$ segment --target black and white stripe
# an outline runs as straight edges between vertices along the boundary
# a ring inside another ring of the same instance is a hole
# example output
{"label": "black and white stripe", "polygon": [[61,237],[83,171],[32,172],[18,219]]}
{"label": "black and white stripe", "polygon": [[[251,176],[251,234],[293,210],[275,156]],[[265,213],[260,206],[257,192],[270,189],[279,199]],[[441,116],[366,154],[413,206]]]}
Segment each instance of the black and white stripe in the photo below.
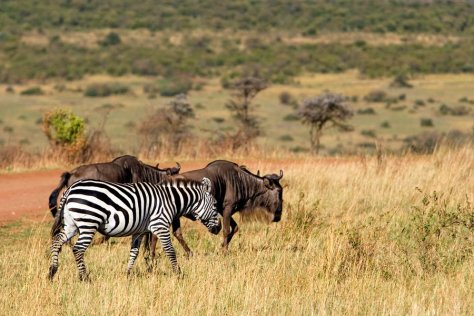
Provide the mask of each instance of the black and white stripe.
{"label": "black and white stripe", "polygon": [[60,212],[56,218],[52,231],[53,236],[51,253],[52,253],[49,277],[52,279],[57,270],[58,262],[58,255],[63,244],[79,233],[79,237],[73,249],[81,281],[86,278],[86,269],[83,257],[94,236],[97,231],[107,236],[132,236],[130,256],[127,273],[129,273],[137,257],[143,233],[150,231],[158,237],[175,271],[179,271],[175,251],[171,243],[169,227],[174,219],[184,215],[198,219],[213,233],[218,233],[221,227],[215,205],[216,201],[211,193],[211,181],[207,178],[203,178],[201,182],[189,180],[177,180],[159,184],[141,183],[122,184],[92,180],[84,180],[76,182],[64,193],[59,206]]}

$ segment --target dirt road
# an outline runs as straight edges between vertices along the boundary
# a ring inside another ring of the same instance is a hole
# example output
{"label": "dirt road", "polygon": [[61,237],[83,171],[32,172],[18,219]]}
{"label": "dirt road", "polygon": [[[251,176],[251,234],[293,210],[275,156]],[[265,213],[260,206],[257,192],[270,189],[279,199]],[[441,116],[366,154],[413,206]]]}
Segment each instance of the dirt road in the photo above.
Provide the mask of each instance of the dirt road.
{"label": "dirt road", "polygon": [[39,171],[22,173],[8,174],[0,174],[0,226],[10,221],[19,219],[25,216],[39,218],[41,218],[48,213],[48,198],[50,193],[57,185],[59,181],[59,177],[62,171],[58,170],[49,170],[47,171]]}

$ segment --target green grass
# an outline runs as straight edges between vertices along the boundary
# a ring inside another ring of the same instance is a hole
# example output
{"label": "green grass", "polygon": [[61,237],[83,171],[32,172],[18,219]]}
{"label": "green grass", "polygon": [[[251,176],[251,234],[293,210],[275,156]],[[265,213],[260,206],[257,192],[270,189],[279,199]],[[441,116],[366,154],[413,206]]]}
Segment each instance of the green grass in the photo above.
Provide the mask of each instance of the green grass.
{"label": "green grass", "polygon": [[[375,115],[355,115],[350,122],[356,129],[352,133],[341,133],[331,129],[324,132],[322,143],[326,148],[334,148],[338,143],[348,148],[365,139],[359,134],[362,129],[374,129],[380,142],[385,142],[396,134],[399,139],[427,130],[419,125],[420,118],[432,118],[435,124],[434,129],[441,132],[456,129],[467,131],[472,130],[474,123],[474,111],[465,116],[442,116],[438,114],[439,104],[458,105],[461,97],[473,98],[474,75],[430,75],[411,80],[414,85],[413,89],[399,89],[389,88],[390,79],[361,79],[355,71],[342,74],[317,74],[296,78],[297,83],[289,85],[273,85],[259,94],[254,102],[258,105],[255,112],[259,117],[264,134],[259,140],[260,144],[273,148],[309,147],[307,128],[298,121],[283,120],[288,115],[294,113],[293,108],[279,104],[279,96],[282,91],[288,91],[300,101],[307,97],[319,94],[328,90],[350,96],[358,96],[359,101],[351,104],[355,110],[371,106],[376,111]],[[52,88],[59,82],[51,82],[41,86],[45,94],[41,95],[24,96],[5,92],[6,86],[0,86],[0,116],[3,122],[2,126],[11,126],[14,130],[11,135],[6,135],[2,128],[0,136],[8,144],[18,144],[21,139],[28,139],[30,144],[22,145],[26,148],[38,150],[46,146],[46,139],[41,131],[41,125],[36,123],[45,111],[55,107],[66,107],[89,120],[88,127],[96,127],[100,125],[106,113],[108,113],[105,128],[114,145],[123,151],[137,149],[137,133],[125,125],[131,121],[138,125],[140,120],[157,108],[171,100],[158,95],[152,100],[143,91],[143,85],[155,82],[150,78],[128,76],[119,78],[110,78],[106,76],[95,76],[83,80],[64,83],[66,87],[61,93]],[[218,79],[206,80],[202,90],[189,92],[189,101],[193,104],[203,104],[203,109],[196,109],[197,118],[193,123],[195,133],[203,137],[210,137],[217,131],[233,129],[233,122],[224,106],[230,95],[230,91],[222,89]],[[126,94],[91,98],[85,97],[79,89],[83,89],[92,84],[117,82],[128,87],[130,91]],[[384,103],[368,103],[363,100],[364,96],[375,89],[382,89],[391,97],[406,93],[406,98],[391,107],[407,106],[403,111],[396,111],[386,108]],[[410,113],[416,100],[426,100],[430,98],[436,99],[434,103],[425,102],[425,106],[417,108],[414,113]],[[294,141],[281,141],[282,131],[292,136]],[[389,147],[401,147],[401,141],[390,142]],[[392,127],[387,129],[379,126],[384,121],[388,121]],[[214,117],[220,117],[226,120],[221,123],[215,122]],[[103,104],[120,104],[111,109]],[[28,87],[14,87],[17,92]],[[467,107],[474,107],[465,103]]]}

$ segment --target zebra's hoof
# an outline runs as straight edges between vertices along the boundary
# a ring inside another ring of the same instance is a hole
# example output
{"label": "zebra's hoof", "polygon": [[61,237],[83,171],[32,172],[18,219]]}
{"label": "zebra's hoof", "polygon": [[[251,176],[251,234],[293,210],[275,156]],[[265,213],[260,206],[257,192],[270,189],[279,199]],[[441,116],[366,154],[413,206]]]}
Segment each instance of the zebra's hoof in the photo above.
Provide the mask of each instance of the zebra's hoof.
{"label": "zebra's hoof", "polygon": [[49,270],[48,277],[49,280],[52,281],[54,276],[56,273],[58,268],[53,266],[51,266]]}

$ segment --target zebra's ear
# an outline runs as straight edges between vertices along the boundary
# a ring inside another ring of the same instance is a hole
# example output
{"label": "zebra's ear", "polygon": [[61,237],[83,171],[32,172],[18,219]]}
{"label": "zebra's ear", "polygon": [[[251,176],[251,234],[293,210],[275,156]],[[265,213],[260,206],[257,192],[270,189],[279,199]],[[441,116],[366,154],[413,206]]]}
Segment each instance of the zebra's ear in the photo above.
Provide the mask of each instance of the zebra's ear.
{"label": "zebra's ear", "polygon": [[205,176],[202,180],[202,184],[205,190],[210,193],[211,191],[211,187],[212,187],[210,179],[206,177]]}

